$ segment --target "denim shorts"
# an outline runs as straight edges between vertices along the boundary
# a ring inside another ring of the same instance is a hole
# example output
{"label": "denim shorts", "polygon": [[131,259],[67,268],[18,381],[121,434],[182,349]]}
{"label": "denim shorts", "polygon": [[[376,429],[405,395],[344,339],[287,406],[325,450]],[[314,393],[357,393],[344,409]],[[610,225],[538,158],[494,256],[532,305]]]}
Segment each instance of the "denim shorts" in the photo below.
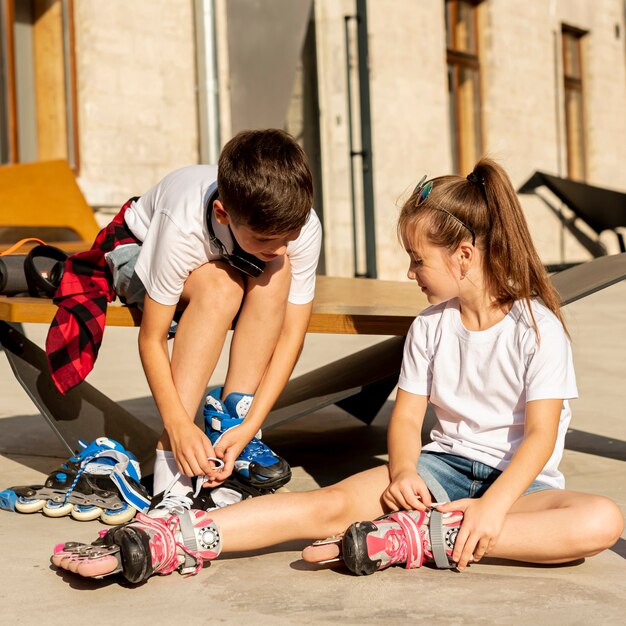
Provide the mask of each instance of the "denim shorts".
{"label": "denim shorts", "polygon": [[[419,457],[417,470],[437,502],[443,502],[452,501],[464,498],[480,498],[499,476],[502,472],[482,463],[451,454],[425,451]],[[522,495],[554,488],[535,479]]]}
{"label": "denim shorts", "polygon": [[[117,247],[105,254],[105,260],[112,274],[113,286],[116,294],[124,304],[142,309],[146,293],[146,289],[141,280],[134,270],[141,248],[140,244],[124,244]],[[183,311],[177,311],[171,323],[168,338],[175,337],[178,321]]]}

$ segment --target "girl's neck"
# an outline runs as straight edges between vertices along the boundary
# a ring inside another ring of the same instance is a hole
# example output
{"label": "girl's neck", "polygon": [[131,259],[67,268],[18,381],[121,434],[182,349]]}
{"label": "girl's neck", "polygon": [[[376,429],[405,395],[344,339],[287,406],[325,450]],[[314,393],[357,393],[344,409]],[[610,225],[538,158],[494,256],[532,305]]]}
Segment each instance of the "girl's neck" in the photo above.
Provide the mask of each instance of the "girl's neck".
{"label": "girl's neck", "polygon": [[489,329],[504,319],[511,309],[512,303],[501,304],[492,296],[483,292],[484,293],[474,293],[471,297],[463,296],[459,297],[459,305],[461,320],[466,329],[472,331],[480,331]]}

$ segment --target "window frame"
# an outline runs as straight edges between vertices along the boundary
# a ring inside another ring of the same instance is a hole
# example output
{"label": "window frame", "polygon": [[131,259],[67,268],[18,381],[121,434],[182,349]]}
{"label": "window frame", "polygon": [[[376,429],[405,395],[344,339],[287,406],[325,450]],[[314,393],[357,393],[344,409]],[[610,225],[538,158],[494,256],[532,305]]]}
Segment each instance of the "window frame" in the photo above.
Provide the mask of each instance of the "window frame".
{"label": "window frame", "polygon": [[477,107],[472,116],[475,120],[476,126],[473,131],[478,142],[476,157],[480,157],[483,150],[484,142],[483,128],[482,83],[480,56],[481,48],[480,44],[478,7],[483,0],[444,0],[444,16],[448,16],[448,7],[451,7],[451,24],[455,21],[458,12],[460,1],[471,6],[471,18],[472,36],[474,43],[474,52],[469,52],[456,47],[456,28],[451,31],[452,47],[448,47],[449,31],[450,25],[446,20],[446,63],[448,77],[452,72],[452,89],[448,86],[450,100],[449,105],[451,109],[450,118],[455,118],[451,129],[451,146],[453,169],[460,174],[463,168],[474,166],[466,163],[468,159],[464,153],[463,143],[460,139],[462,132],[462,126],[460,110],[460,69],[468,69],[476,73]]}
{"label": "window frame", "polygon": [[[0,50],[2,54],[0,61],[0,127],[3,132],[0,136],[0,164],[13,164],[21,162],[19,135],[15,43],[14,31],[15,19],[15,4],[17,0],[0,0]],[[65,118],[66,126],[64,140],[65,144],[66,158],[74,172],[78,173],[80,162],[79,153],[76,67],[74,17],[74,0],[56,0],[60,3],[61,19],[62,57],[60,61],[63,65],[63,83],[61,87],[65,98]]]}
{"label": "window frame", "polygon": [[[568,177],[583,182],[587,180],[588,170],[586,109],[584,91],[584,72],[583,39],[589,32],[565,23],[561,24],[561,57],[563,77],[563,104],[565,123],[565,141],[567,168]],[[581,105],[581,111],[578,125],[581,138],[582,149],[573,146],[571,140],[573,124],[567,103],[569,93],[579,94]],[[569,74],[566,62],[567,54],[567,46],[569,40],[575,41],[579,72],[577,76]],[[574,165],[574,154],[579,155],[580,161]],[[575,170],[581,169],[582,175],[577,175]]]}

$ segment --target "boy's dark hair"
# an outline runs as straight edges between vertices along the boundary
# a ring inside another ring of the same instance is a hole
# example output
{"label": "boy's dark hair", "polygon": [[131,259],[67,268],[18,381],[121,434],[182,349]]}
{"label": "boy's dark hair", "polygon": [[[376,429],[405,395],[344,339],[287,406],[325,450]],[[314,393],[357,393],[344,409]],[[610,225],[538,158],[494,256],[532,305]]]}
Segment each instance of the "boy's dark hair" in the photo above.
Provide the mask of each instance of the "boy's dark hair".
{"label": "boy's dark hair", "polygon": [[218,187],[220,199],[235,224],[247,226],[256,232],[271,235],[287,233],[302,228],[308,217],[313,203],[313,182],[306,155],[290,134],[278,129],[241,131],[225,145],[220,156],[218,166]]}

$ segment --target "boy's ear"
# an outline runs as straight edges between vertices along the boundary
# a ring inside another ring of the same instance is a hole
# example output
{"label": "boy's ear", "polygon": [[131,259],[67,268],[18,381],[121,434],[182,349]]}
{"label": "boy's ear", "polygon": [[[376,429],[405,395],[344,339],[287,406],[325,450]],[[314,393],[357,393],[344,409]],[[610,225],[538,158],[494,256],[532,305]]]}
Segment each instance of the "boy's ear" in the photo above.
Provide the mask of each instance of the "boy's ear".
{"label": "boy's ear", "polygon": [[213,212],[218,222],[223,225],[227,225],[231,223],[231,220],[225,208],[219,199],[213,202]]}

